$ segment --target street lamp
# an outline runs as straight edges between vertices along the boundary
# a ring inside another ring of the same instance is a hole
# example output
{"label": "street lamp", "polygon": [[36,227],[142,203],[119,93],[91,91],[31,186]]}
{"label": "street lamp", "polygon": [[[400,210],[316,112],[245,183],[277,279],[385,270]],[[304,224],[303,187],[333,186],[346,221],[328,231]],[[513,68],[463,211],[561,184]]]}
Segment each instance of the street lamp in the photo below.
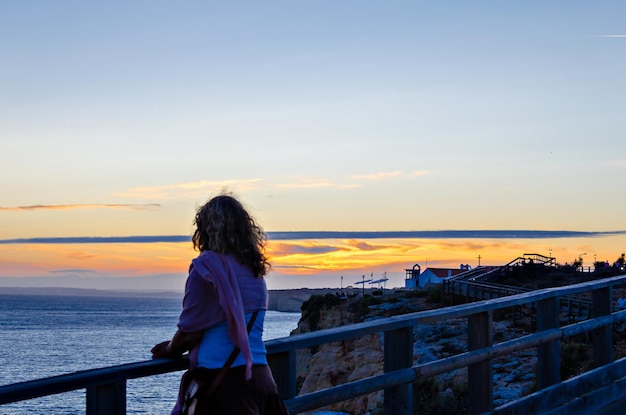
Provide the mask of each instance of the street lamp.
{"label": "street lamp", "polygon": [[364,285],[366,281],[365,282],[365,277],[363,274],[362,279],[362,295],[364,298],[365,292]]}

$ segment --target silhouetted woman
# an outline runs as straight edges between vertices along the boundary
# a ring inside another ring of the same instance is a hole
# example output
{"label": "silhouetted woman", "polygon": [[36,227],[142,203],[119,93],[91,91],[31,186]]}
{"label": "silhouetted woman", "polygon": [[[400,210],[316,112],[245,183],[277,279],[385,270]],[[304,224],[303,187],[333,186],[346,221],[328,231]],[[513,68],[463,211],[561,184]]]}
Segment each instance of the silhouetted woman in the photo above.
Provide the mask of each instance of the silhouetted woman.
{"label": "silhouetted woman", "polygon": [[[268,301],[268,295],[264,277],[271,267],[264,253],[266,236],[238,200],[228,194],[215,197],[198,209],[195,218],[196,229],[192,238],[194,248],[201,253],[192,260],[186,284],[182,310],[178,324],[178,329],[171,340],[156,345],[152,350],[153,358],[178,356],[189,350],[190,370],[183,376],[180,393],[172,414],[188,413],[184,396],[191,379],[199,379],[205,385],[199,394],[198,408],[212,414],[287,414],[266,360],[266,351],[262,338],[264,319]],[[210,398],[204,399],[203,395],[221,370],[227,373],[216,387]],[[229,370],[224,369],[225,363],[231,354],[237,355]],[[251,327],[247,327],[254,312],[258,312]]]}

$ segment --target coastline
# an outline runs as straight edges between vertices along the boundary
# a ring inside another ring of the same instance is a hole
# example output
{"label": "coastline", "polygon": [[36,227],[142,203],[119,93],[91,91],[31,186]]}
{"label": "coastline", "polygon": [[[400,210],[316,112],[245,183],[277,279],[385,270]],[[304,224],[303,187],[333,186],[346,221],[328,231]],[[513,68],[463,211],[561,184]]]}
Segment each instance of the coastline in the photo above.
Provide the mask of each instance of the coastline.
{"label": "coastline", "polygon": [[182,298],[183,293],[174,291],[158,290],[151,291],[143,290],[112,290],[90,289],[63,287],[0,287],[0,295],[30,295],[53,296],[72,296],[95,297],[142,297],[165,298]]}
{"label": "coastline", "polygon": [[[183,292],[158,290],[153,291],[141,290],[112,290],[90,289],[59,287],[0,287],[0,295],[26,295],[49,296],[72,296],[95,297],[141,297],[164,298],[179,298],[182,302]],[[268,310],[283,312],[301,312],[301,304],[314,294],[323,295],[329,293],[335,293],[338,289],[326,288],[314,289],[304,288],[299,289],[269,290],[269,295]]]}

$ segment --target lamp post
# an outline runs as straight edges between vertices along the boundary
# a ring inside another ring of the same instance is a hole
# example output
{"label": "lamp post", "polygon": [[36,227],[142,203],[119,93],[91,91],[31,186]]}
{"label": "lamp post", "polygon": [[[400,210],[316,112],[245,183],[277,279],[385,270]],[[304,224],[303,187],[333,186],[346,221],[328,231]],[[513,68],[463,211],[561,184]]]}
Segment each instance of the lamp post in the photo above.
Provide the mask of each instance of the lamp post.
{"label": "lamp post", "polygon": [[362,278],[362,295],[364,298],[365,292],[364,286],[365,282],[365,277],[363,273]]}

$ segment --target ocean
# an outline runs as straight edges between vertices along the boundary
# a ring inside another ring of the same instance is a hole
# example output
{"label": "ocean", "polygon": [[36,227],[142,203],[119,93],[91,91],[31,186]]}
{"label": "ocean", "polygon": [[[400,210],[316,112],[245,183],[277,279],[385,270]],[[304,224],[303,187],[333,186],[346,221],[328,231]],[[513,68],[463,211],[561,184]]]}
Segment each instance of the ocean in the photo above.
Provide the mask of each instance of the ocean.
{"label": "ocean", "polygon": [[[181,307],[181,300],[175,298],[83,297],[57,296],[0,295],[0,385],[36,379],[89,369],[147,360],[151,359],[150,349],[159,342],[170,339],[174,332]],[[161,375],[127,381],[127,414],[168,414],[174,404],[181,372],[175,372]],[[85,389],[71,392],[0,406],[0,415],[37,414],[85,414]],[[265,325],[264,340],[288,336],[297,325],[301,313],[267,312]]]}

